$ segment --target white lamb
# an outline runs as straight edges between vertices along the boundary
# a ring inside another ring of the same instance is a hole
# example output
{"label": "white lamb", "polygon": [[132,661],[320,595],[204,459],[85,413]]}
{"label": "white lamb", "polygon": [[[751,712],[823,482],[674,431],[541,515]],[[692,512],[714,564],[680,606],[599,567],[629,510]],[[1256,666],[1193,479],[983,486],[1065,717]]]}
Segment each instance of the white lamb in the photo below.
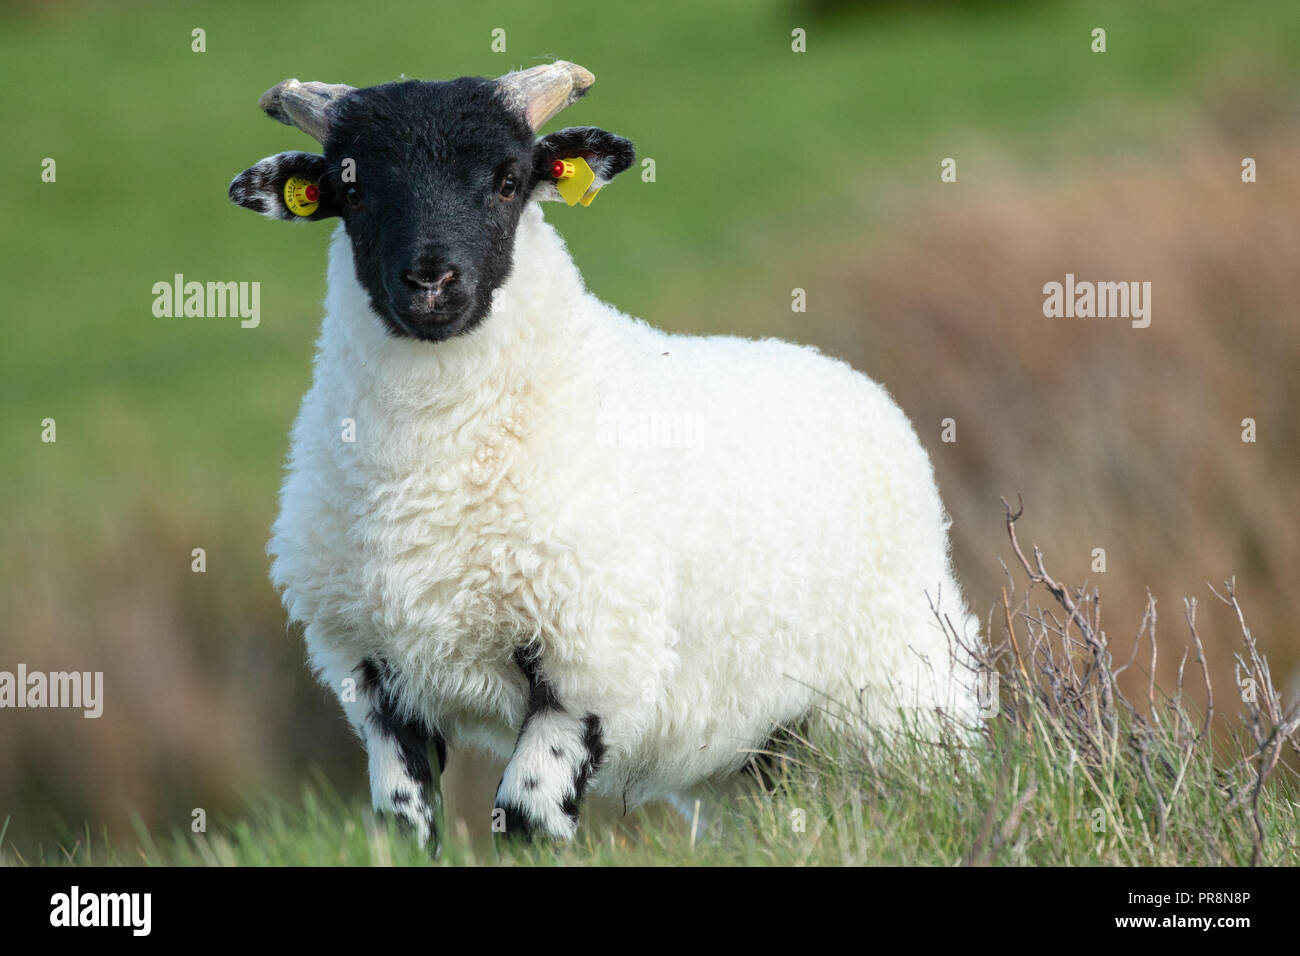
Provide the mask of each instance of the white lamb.
{"label": "white lamb", "polygon": [[292,619],[304,625],[311,664],[367,745],[374,804],[432,835],[427,745],[481,748],[509,759],[495,802],[509,832],[571,837],[588,786],[633,804],[683,793],[733,772],[780,727],[807,724],[838,702],[879,728],[908,715],[930,727],[940,711],[969,726],[978,711],[970,677],[935,620],[930,601],[970,635],[972,626],[949,562],[946,519],[928,458],[907,419],[884,389],[843,363],[786,342],[669,335],[617,311],[588,292],[560,237],[533,200],[556,198],[555,161],[582,158],[596,175],[587,197],[633,161],[627,140],[587,127],[536,137],[535,131],[594,80],[583,68],[561,62],[489,81],[405,82],[364,89],[285,81],[263,96],[264,110],[317,136],[325,154],[286,153],[262,161],[231,183],[232,199],[277,219],[343,217],[330,246],[326,307],[311,386],[293,430],[289,470],[271,543],[273,577]]}

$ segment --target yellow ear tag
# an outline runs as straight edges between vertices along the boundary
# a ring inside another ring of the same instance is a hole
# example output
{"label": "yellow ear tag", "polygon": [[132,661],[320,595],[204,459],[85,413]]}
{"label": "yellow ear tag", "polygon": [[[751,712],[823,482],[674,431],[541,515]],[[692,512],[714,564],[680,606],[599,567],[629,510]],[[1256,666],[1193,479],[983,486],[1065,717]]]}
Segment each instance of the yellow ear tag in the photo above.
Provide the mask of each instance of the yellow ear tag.
{"label": "yellow ear tag", "polygon": [[318,208],[320,196],[318,184],[314,181],[296,176],[290,176],[287,180],[284,187],[284,196],[285,202],[290,211],[296,215],[304,217],[312,215]]}
{"label": "yellow ear tag", "polygon": [[[568,205],[572,206],[582,200],[595,180],[595,174],[583,157],[579,156],[567,159],[556,160],[552,170],[557,190]],[[587,206],[599,188],[582,203]]]}

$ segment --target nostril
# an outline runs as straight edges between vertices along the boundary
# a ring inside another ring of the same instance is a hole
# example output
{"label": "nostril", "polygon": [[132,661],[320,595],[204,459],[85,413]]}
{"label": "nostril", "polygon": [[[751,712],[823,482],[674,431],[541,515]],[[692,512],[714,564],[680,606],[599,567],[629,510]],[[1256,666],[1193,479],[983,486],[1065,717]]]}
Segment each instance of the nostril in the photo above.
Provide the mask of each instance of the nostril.
{"label": "nostril", "polygon": [[446,291],[447,287],[454,283],[457,277],[455,270],[448,269],[436,278],[432,278],[426,273],[409,270],[402,273],[402,279],[405,284],[412,288],[437,294]]}
{"label": "nostril", "polygon": [[404,283],[408,286],[415,289],[429,289],[433,288],[433,283],[426,278],[423,274],[412,270],[406,270],[401,276]]}

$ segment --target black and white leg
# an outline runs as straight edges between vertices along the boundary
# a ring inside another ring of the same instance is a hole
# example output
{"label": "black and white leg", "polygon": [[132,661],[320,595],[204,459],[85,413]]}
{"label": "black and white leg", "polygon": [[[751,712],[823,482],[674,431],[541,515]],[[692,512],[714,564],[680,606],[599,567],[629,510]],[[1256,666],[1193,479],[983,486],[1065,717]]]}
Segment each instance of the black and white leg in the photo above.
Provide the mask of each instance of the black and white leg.
{"label": "black and white leg", "polygon": [[519,651],[515,658],[529,683],[529,705],[516,746],[499,785],[495,806],[504,817],[505,833],[530,839],[536,833],[559,839],[570,839],[576,830],[580,802],[594,773],[598,770],[605,750],[599,718],[593,714],[578,715],[565,709],[542,674],[539,662]]}
{"label": "black and white leg", "polygon": [[429,802],[427,789],[432,780],[428,749],[430,741],[435,743],[440,773],[446,762],[446,745],[442,736],[418,718],[403,718],[398,712],[391,689],[391,678],[385,661],[366,659],[357,668],[357,702],[360,706],[358,727],[367,751],[372,802],[376,811],[396,817],[411,827],[422,845],[437,839],[433,809]]}

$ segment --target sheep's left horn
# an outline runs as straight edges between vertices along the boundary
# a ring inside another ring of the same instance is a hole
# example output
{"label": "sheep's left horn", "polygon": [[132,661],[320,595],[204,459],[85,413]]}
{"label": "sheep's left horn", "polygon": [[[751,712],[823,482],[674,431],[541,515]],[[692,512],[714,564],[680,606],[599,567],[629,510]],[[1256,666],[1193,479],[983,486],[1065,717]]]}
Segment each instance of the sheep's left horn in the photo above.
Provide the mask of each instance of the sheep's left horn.
{"label": "sheep's left horn", "polygon": [[296,79],[288,79],[267,90],[259,100],[259,107],[270,116],[287,125],[295,126],[324,145],[328,136],[331,119],[331,108],[340,99],[355,88],[349,86],[316,82],[301,83]]}
{"label": "sheep's left horn", "polygon": [[534,133],[563,109],[585,94],[595,81],[594,75],[583,67],[567,61],[556,62],[506,74],[496,81],[508,105],[524,117]]}

